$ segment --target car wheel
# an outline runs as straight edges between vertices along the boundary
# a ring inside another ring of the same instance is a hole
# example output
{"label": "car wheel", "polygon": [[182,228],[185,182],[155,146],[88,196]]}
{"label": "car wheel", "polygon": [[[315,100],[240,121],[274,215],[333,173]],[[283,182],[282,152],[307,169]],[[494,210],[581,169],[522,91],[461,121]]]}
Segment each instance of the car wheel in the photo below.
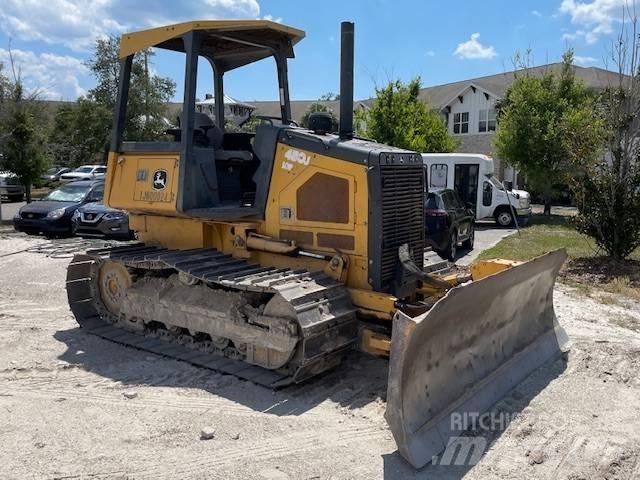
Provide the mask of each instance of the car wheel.
{"label": "car wheel", "polygon": [[462,243],[462,247],[465,249],[471,250],[474,248],[475,230],[473,223],[470,228],[469,237]]}
{"label": "car wheel", "polygon": [[447,246],[446,258],[451,261],[455,261],[456,256],[457,252],[457,247],[458,239],[456,230],[453,230],[450,238],[448,248]]}
{"label": "car wheel", "polygon": [[514,220],[513,221],[513,216],[511,212],[510,211],[505,209],[497,213],[495,217],[495,220],[498,225],[502,227],[508,227],[512,225]]}

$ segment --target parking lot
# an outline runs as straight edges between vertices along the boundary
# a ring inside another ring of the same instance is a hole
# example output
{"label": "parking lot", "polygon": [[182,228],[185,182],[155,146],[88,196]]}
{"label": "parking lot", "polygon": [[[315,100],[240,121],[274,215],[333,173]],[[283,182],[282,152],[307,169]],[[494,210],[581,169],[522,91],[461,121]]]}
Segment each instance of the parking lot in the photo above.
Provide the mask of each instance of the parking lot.
{"label": "parking lot", "polygon": [[473,250],[458,250],[456,261],[455,263],[459,265],[470,265],[478,256],[481,252],[497,244],[502,239],[517,232],[516,228],[505,228],[499,227],[492,221],[486,220],[476,222],[475,229],[475,241]]}
{"label": "parking lot", "polygon": [[15,214],[20,208],[26,204],[26,202],[9,202],[5,199],[2,199],[1,212],[2,213],[1,218],[4,223],[10,223],[12,219]]}

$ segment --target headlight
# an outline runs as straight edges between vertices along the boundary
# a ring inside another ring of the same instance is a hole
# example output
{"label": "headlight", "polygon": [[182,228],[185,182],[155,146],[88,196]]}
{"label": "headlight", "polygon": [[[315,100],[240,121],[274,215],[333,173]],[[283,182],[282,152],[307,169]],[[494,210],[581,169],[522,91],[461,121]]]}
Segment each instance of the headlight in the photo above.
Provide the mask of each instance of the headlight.
{"label": "headlight", "polygon": [[72,220],[76,220],[79,219],[80,215],[80,211],[79,210],[75,210],[75,211],[72,216]]}
{"label": "headlight", "polygon": [[51,211],[47,214],[46,218],[51,219],[58,219],[64,216],[65,212],[66,212],[65,208],[61,208]]}
{"label": "headlight", "polygon": [[15,212],[17,213],[15,213],[13,218],[16,219],[20,219],[21,217],[21,211],[19,210],[17,211]]}
{"label": "headlight", "polygon": [[127,215],[123,212],[109,212],[111,213],[106,213],[104,216],[105,219],[121,219],[125,217]]}

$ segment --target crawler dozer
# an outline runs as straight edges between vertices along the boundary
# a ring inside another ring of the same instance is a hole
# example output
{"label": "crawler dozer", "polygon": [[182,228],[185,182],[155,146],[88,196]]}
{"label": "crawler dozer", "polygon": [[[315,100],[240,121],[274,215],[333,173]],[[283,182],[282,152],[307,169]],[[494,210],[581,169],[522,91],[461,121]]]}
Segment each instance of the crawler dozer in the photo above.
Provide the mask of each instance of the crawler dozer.
{"label": "crawler dozer", "polygon": [[[108,162],[104,203],[127,211],[140,243],[86,252],[73,258],[67,273],[67,291],[71,309],[81,327],[110,340],[186,361],[274,388],[302,382],[340,364],[347,351],[355,349],[390,358],[386,416],[401,454],[416,468],[424,465],[445,448],[449,437],[458,434],[447,419],[455,412],[484,412],[527,375],[563,350],[566,339],[555,318],[552,300],[553,283],[566,253],[555,251],[526,263],[488,262],[477,264],[469,274],[452,271],[426,273],[424,262],[424,212],[426,177],[420,154],[353,136],[353,23],[342,23],[339,133],[332,133],[330,118],[322,114],[311,117],[309,128],[298,127],[292,119],[286,64],[305,32],[267,20],[187,22],[121,36],[119,85]],[[126,140],[128,93],[134,54],[151,47],[179,52],[185,57],[184,99],[179,128],[167,130],[167,141],[131,142]],[[267,57],[276,61],[280,117],[264,117],[253,133],[225,131],[224,74]],[[199,58],[211,64],[215,103],[214,119],[195,111]]]}

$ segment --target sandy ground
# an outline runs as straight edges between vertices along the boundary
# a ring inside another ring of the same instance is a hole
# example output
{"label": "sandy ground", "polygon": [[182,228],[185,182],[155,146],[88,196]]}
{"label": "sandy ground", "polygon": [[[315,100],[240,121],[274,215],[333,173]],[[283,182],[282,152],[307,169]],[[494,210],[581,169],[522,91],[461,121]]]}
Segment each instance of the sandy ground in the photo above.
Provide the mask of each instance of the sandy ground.
{"label": "sandy ground", "polygon": [[[67,307],[64,289],[64,269],[69,259],[53,259],[37,253],[4,254],[33,246],[38,240],[0,233],[0,478],[78,478],[193,479],[224,478],[293,479],[502,478],[631,479],[640,477],[640,332],[630,329],[640,323],[640,305],[603,306],[562,285],[555,291],[556,310],[574,345],[566,361],[561,359],[538,370],[493,409],[517,416],[504,430],[479,432],[488,442],[489,449],[475,466],[428,466],[416,472],[400,458],[384,419],[387,362],[354,353],[343,366],[308,384],[276,392],[242,381],[102,340],[78,329]],[[200,440],[202,427],[215,428],[215,439]],[[138,394],[128,400],[124,392]]]}

